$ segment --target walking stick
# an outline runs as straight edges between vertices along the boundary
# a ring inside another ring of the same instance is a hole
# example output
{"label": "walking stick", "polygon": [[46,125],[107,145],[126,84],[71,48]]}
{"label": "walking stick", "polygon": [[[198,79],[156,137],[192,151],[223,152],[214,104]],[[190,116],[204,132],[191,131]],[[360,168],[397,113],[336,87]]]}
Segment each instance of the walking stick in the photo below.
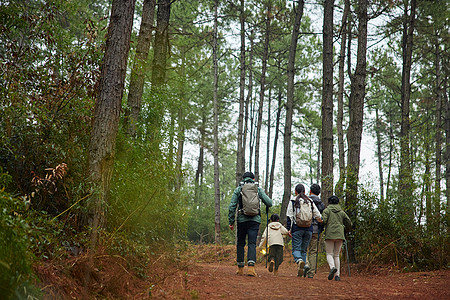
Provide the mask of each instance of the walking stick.
{"label": "walking stick", "polygon": [[269,208],[270,207],[266,206],[266,267],[267,269],[268,259],[268,228],[269,218],[268,216],[269,212]]}
{"label": "walking stick", "polygon": [[316,258],[316,262],[315,266],[316,264],[315,270],[315,274],[317,273],[318,263],[318,259],[319,247],[320,237],[320,233],[318,230],[317,245]]}
{"label": "walking stick", "polygon": [[348,267],[348,271],[349,277],[351,276],[350,271],[349,259],[348,248],[348,242],[346,239],[345,241],[346,255]]}

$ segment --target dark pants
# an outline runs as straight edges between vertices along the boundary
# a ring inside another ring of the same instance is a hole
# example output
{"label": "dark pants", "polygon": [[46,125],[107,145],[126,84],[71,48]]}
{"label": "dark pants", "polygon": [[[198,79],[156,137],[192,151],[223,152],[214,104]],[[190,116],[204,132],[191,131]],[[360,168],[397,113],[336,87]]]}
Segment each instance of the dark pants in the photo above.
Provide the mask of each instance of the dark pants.
{"label": "dark pants", "polygon": [[247,261],[249,266],[254,266],[256,261],[256,242],[260,223],[252,221],[246,221],[248,222],[237,223],[237,265],[240,267],[244,267],[245,264],[244,259],[244,250],[246,243],[246,236],[248,236],[248,242]]}
{"label": "dark pants", "polygon": [[271,245],[269,249],[268,260],[269,262],[273,259],[275,263],[275,270],[278,270],[279,265],[283,262],[283,246],[281,245]]}

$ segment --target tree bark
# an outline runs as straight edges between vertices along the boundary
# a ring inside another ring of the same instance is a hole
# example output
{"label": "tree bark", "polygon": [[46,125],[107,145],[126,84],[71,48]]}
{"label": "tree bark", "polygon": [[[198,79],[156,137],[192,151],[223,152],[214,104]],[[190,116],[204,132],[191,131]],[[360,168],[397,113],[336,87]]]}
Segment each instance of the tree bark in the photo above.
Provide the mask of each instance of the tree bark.
{"label": "tree bark", "polygon": [[160,87],[165,83],[166,67],[166,59],[168,47],[168,32],[170,16],[170,12],[171,0],[158,0],[157,20],[157,24],[155,36],[154,48],[154,55],[152,73],[152,92],[156,90]]}
{"label": "tree bark", "polygon": [[270,29],[271,1],[268,1],[267,6],[267,13],[265,31],[265,36],[263,50],[262,63],[262,67],[260,85],[260,90],[257,120],[256,134],[255,145],[255,180],[260,182],[259,173],[259,161],[261,133],[262,126],[263,108],[264,104],[265,84],[269,47],[270,33]]}
{"label": "tree bark", "polygon": [[402,83],[401,86],[401,108],[402,114],[400,136],[400,159],[399,182],[398,217],[400,222],[407,232],[414,227],[414,215],[412,199],[412,174],[410,150],[410,99],[411,89],[410,78],[412,59],[413,36],[416,4],[416,0],[411,0],[410,15],[408,15],[408,1],[405,1],[404,14],[402,47],[403,55]]}
{"label": "tree bark", "polygon": [[217,51],[218,19],[218,0],[215,0],[214,9],[214,25],[213,48],[213,54],[214,76],[213,98],[214,104],[214,176],[215,198],[215,241],[216,245],[221,244],[220,229],[220,200],[219,169],[219,155],[218,132],[218,117],[219,113],[218,92],[218,66]]}
{"label": "tree bark", "polygon": [[150,140],[157,140],[160,133],[162,121],[164,116],[164,103],[160,97],[163,93],[163,89],[166,81],[166,69],[169,33],[168,35],[169,26],[171,1],[172,0],[158,0],[157,19],[157,23],[153,48],[152,74],[151,83],[152,81],[151,90],[152,96],[149,102],[151,115],[149,118],[151,120],[150,129]]}
{"label": "tree bark", "polygon": [[293,1],[293,7],[295,14],[295,18],[291,38],[287,70],[287,92],[286,113],[286,117],[284,135],[284,191],[280,215],[281,222],[286,223],[286,211],[291,195],[291,146],[292,124],[293,114],[294,92],[295,62],[296,52],[300,26],[303,13],[304,4],[304,0],[299,0],[296,8]]}
{"label": "tree bark", "polygon": [[[349,123],[347,137],[348,149],[346,195],[346,208],[350,217],[355,224],[356,222],[356,209],[358,205],[358,183],[360,160],[361,141],[362,137],[364,109],[366,70],[367,33],[367,25],[368,19],[367,10],[368,0],[358,0],[358,38],[357,59],[355,73],[351,78],[351,92],[349,102]],[[350,261],[355,262],[356,260],[354,249],[354,241],[350,238],[349,251]]]}
{"label": "tree bark", "polygon": [[280,120],[282,105],[282,89],[280,85],[278,93],[278,101],[277,112],[276,121],[275,132],[273,149],[272,160],[270,175],[269,194],[269,196],[272,200],[273,190],[273,186],[275,167],[276,162],[277,148],[279,132]]}
{"label": "tree bark", "polygon": [[326,201],[333,193],[333,139],[333,12],[334,0],[324,0],[324,7],[323,32],[323,66],[322,99],[322,156],[321,197]]}
{"label": "tree bark", "polygon": [[341,40],[339,62],[339,76],[338,95],[337,104],[338,108],[337,115],[337,120],[336,124],[337,128],[338,142],[339,168],[339,179],[336,185],[335,189],[335,193],[341,200],[344,195],[344,186],[346,173],[345,164],[345,154],[344,135],[343,126],[344,86],[344,77],[345,53],[347,37],[347,24],[348,16],[350,9],[350,1],[346,0],[345,3],[344,10],[342,18],[341,33]]}
{"label": "tree bark", "polygon": [[447,77],[445,77],[443,87],[443,97],[445,112],[445,121],[444,123],[446,136],[445,157],[446,164],[445,169],[446,191],[447,206],[446,215],[447,219],[450,213],[450,102],[448,98],[447,91]]}
{"label": "tree bark", "polygon": [[433,201],[435,221],[433,225],[434,232],[438,235],[440,231],[440,215],[441,179],[441,159],[442,137],[441,133],[442,129],[441,110],[442,112],[442,101],[441,78],[441,70],[440,61],[441,63],[439,42],[436,40],[435,51],[435,60],[436,82],[436,130],[435,141],[436,145],[435,156],[435,176],[434,201]]}
{"label": "tree bark", "polygon": [[137,40],[136,54],[131,74],[129,90],[127,102],[128,107],[125,112],[124,126],[126,131],[129,136],[135,136],[136,132],[136,124],[138,121],[141,109],[142,97],[143,93],[148,55],[152,37],[152,29],[154,18],[156,0],[144,0],[143,6],[142,17],[139,34]]}
{"label": "tree bark", "polygon": [[269,88],[268,107],[267,128],[267,132],[266,153],[266,169],[265,167],[266,172],[264,188],[267,192],[269,189],[269,175],[270,150],[271,129],[271,103],[272,101],[271,96],[272,90],[273,89]]}
{"label": "tree bark", "polygon": [[[250,109],[250,105],[253,101],[252,102],[253,84],[253,74],[252,70],[253,58],[254,42],[253,29],[250,35],[250,47],[249,62],[248,69],[249,73],[248,86],[248,93],[245,101],[244,124],[243,142],[242,147],[243,145],[242,154],[243,160],[242,165],[245,170],[245,156],[247,140],[247,134],[251,135],[251,130],[249,131],[249,114],[251,114]],[[249,147],[251,150],[251,140],[250,138]],[[251,160],[250,158],[249,167],[251,170]],[[251,152],[250,155],[251,158]]]}
{"label": "tree bark", "polygon": [[237,142],[237,146],[236,173],[236,187],[242,179],[243,172],[245,171],[243,149],[246,146],[243,142],[244,107],[245,105],[245,49],[245,1],[241,0],[240,3],[240,39],[241,43],[240,50],[240,83],[239,106],[238,129]]}
{"label": "tree bark", "polygon": [[118,128],[121,104],[123,94],[127,63],[131,37],[135,0],[113,0],[112,5],[110,19],[106,41],[106,45],[105,52],[101,68],[101,73],[96,104],[94,112],[93,125],[90,139],[89,150],[89,172],[92,180],[99,188],[100,193],[95,196],[90,210],[92,217],[91,224],[92,228],[91,243],[91,248],[95,250],[97,245],[97,236],[99,228],[103,226],[105,217],[103,204],[108,202],[110,183],[113,171],[116,141],[116,137]]}
{"label": "tree bark", "polygon": [[380,120],[378,108],[376,108],[376,129],[375,127],[376,134],[377,154],[378,161],[379,177],[380,198],[380,202],[384,202],[384,191],[383,160],[382,150],[381,131],[381,120]]}

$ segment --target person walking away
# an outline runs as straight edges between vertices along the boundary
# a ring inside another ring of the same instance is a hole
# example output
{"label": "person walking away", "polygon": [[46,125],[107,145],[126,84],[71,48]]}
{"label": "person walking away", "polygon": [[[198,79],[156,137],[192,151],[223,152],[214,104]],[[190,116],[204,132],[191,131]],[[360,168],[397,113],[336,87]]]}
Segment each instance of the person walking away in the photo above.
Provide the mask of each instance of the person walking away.
{"label": "person walking away", "polygon": [[244,258],[244,251],[246,243],[246,238],[248,239],[247,262],[249,276],[257,276],[255,269],[256,257],[256,242],[260,224],[261,223],[260,200],[268,207],[272,207],[272,201],[266,194],[263,189],[258,186],[254,181],[255,177],[252,172],[245,172],[243,175],[243,180],[235,190],[234,190],[229,207],[229,212],[228,217],[230,230],[234,230],[236,211],[238,208],[236,224],[237,222],[237,263],[238,269],[236,273],[240,276],[244,274],[243,270],[245,265]]}
{"label": "person walking away", "polygon": [[328,198],[329,206],[323,211],[323,223],[325,227],[324,234],[326,249],[326,255],[330,270],[328,277],[328,281],[333,279],[333,276],[336,281],[340,281],[340,260],[339,256],[343,242],[345,238],[344,232],[344,228],[350,231],[352,227],[352,223],[348,215],[344,212],[339,204],[339,198],[334,195]]}
{"label": "person walking away", "polygon": [[298,184],[295,188],[295,199],[290,201],[288,205],[286,214],[287,216],[287,229],[289,230],[289,234],[292,238],[292,253],[294,260],[297,265],[297,275],[301,276],[310,269],[309,265],[305,265],[308,246],[312,236],[312,222],[313,218],[322,223],[321,215],[315,204],[309,197],[305,195],[305,188],[302,184]]}
{"label": "person walking away", "polygon": [[[311,240],[308,247],[307,256],[307,260],[306,264],[311,268],[302,274],[304,277],[308,276],[308,278],[313,278],[316,272],[317,264],[317,259],[318,251],[320,236],[323,226],[315,219],[313,219],[312,224],[312,228],[313,228]],[[309,198],[312,199],[318,210],[322,214],[325,208],[324,204],[319,197],[321,189],[318,184],[312,184],[310,187]]]}
{"label": "person walking away", "polygon": [[269,266],[268,270],[276,275],[277,275],[279,266],[283,261],[283,251],[284,243],[283,236],[288,235],[288,231],[279,221],[280,219],[278,214],[272,214],[270,218],[270,223],[262,235],[259,247],[263,247],[266,243],[269,247],[269,251],[268,256]]}

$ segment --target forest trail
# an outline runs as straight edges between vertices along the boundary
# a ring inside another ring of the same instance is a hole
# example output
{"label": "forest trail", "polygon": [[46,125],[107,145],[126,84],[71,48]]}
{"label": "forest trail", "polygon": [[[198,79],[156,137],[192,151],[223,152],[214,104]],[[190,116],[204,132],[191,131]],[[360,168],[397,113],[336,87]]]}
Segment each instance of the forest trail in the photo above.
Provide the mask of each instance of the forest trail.
{"label": "forest trail", "polygon": [[196,262],[191,264],[182,272],[165,284],[156,288],[152,294],[153,298],[160,299],[297,299],[450,299],[450,270],[402,273],[375,267],[372,273],[362,270],[351,270],[351,277],[347,273],[347,265],[343,261],[341,267],[341,281],[328,281],[328,266],[322,264],[313,279],[297,277],[296,266],[292,261],[290,254],[285,252],[285,258],[276,277],[265,268],[265,261],[256,264],[257,277],[235,275],[234,252],[228,259],[217,262]]}
{"label": "forest trail", "polygon": [[209,263],[197,264],[188,271],[186,277],[186,288],[192,298],[203,299],[335,299],[450,299],[450,271],[417,272],[411,273],[393,273],[386,275],[369,275],[353,274],[349,277],[342,272],[340,282],[327,280],[328,272],[326,267],[322,266],[313,279],[305,278],[296,276],[296,266],[290,262],[283,262],[276,277],[267,271],[264,263],[256,266],[258,277],[242,276],[235,275],[236,267],[229,264],[213,264]]}
{"label": "forest trail", "polygon": [[319,270],[313,279],[298,277],[289,249],[285,249],[284,260],[276,277],[265,268],[265,261],[259,255],[256,267],[257,277],[243,276],[236,275],[235,246],[230,245],[218,247],[211,245],[192,245],[179,253],[187,255],[180,259],[165,259],[166,255],[158,255],[151,258],[151,262],[146,271],[147,277],[136,276],[133,270],[126,268],[126,259],[117,255],[100,255],[96,257],[97,264],[88,291],[84,289],[83,276],[87,260],[85,256],[76,257],[57,263],[49,261],[36,267],[41,281],[41,287],[44,294],[42,299],[184,299],[313,299],[317,300],[324,299],[450,299],[450,270],[402,273],[397,270],[386,267],[372,266],[369,273],[363,265],[351,265],[351,277],[348,276],[346,263],[341,261],[341,281],[327,280],[328,270],[323,253],[319,258]]}

